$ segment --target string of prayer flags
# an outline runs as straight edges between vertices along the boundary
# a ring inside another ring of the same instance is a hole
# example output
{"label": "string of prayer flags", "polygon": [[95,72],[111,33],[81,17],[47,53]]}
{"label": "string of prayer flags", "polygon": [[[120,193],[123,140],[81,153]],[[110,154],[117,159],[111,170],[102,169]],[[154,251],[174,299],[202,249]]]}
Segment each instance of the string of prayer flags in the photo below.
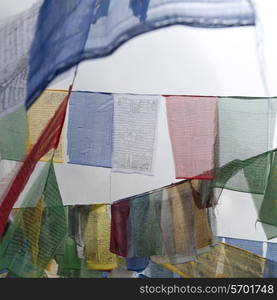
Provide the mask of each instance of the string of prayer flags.
{"label": "string of prayer flags", "polygon": [[58,109],[47,125],[44,129],[37,141],[30,151],[26,156],[19,170],[11,183],[5,192],[1,197],[0,202],[0,236],[2,236],[9,217],[11,211],[20,194],[24,188],[36,165],[39,160],[52,149],[56,149],[58,146],[65,118],[66,110],[72,86],[71,85],[69,92],[60,105]]}
{"label": "string of prayer flags", "polygon": [[113,203],[111,207],[112,218],[111,233],[111,241],[110,248],[111,252],[124,257],[133,258],[156,256],[163,261],[178,263],[195,259],[198,251],[209,251],[210,247],[214,242],[210,217],[207,208],[200,206],[193,197],[191,182],[187,181],[135,196]]}
{"label": "string of prayer flags", "polygon": [[160,96],[135,95],[119,94],[114,96],[113,130],[113,149],[112,172],[139,173],[149,175],[153,175],[154,167],[154,161],[156,149],[157,133],[157,125],[159,108]]}
{"label": "string of prayer flags", "polygon": [[69,103],[68,132],[67,136],[68,140],[67,148],[67,152],[69,156],[69,162],[82,165],[88,165],[102,167],[112,167],[112,142],[113,98],[112,94],[79,92],[72,92]]}
{"label": "string of prayer flags", "polygon": [[[238,191],[247,192],[252,192],[246,179],[247,174],[240,171],[236,173],[232,173],[233,164],[239,161],[247,160],[272,150],[277,103],[276,98],[217,97],[182,96],[168,96],[166,99],[169,130],[172,146],[175,164],[176,174],[176,178],[195,178],[213,180],[213,187],[222,187]],[[256,178],[257,184],[253,186],[255,193],[261,193],[265,187],[269,160],[257,161],[253,166],[251,171],[253,179]],[[222,181],[222,176],[229,177]],[[224,168],[224,174],[220,169]]]}

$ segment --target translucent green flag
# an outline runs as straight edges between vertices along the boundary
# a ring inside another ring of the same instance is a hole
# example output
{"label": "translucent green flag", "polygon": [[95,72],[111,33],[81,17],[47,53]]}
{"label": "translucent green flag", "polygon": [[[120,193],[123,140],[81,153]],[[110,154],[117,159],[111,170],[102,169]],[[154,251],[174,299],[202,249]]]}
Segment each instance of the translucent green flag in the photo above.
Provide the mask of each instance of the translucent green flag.
{"label": "translucent green flag", "polygon": [[269,225],[277,226],[277,160],[276,151],[271,153],[271,164],[270,173],[268,179],[268,181],[263,199],[260,209],[259,214],[259,219],[263,222]]}
{"label": "translucent green flag", "polygon": [[28,192],[23,202],[23,208],[19,209],[16,213],[13,221],[8,228],[1,242],[0,249],[0,268],[5,268],[14,274],[19,277],[43,277],[44,271],[50,260],[54,257],[57,250],[65,238],[67,228],[65,215],[61,197],[57,183],[53,164],[50,162],[45,165]]}

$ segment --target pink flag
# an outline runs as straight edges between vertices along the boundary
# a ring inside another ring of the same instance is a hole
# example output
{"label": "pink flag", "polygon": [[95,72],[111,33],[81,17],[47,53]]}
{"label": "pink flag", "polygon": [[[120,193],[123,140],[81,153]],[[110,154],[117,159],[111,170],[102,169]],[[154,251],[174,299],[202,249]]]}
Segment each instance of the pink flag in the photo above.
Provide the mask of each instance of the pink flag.
{"label": "pink flag", "polygon": [[212,177],[215,159],[215,150],[217,131],[217,97],[187,96],[167,96],[166,99],[167,113],[168,123],[175,165],[176,178],[183,179],[203,179],[210,180]]}

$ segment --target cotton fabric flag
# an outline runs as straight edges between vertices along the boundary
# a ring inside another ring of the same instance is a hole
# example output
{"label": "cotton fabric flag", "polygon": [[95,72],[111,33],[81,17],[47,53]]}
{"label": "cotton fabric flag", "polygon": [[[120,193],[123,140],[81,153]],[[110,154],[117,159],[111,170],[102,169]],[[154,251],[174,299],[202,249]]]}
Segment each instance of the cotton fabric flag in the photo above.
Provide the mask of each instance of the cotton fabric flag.
{"label": "cotton fabric flag", "polygon": [[113,147],[112,172],[139,173],[149,175],[153,175],[154,171],[154,163],[156,150],[157,134],[157,124],[160,100],[160,96],[134,95],[125,95],[115,94],[114,99],[113,128]]}
{"label": "cotton fabric flag", "polygon": [[176,178],[195,179],[204,179],[208,180],[213,178],[213,170],[215,166],[215,159],[214,155],[215,151],[217,134],[217,97],[182,96],[166,96],[166,101],[168,124],[175,164]]}
{"label": "cotton fabric flag", "polygon": [[112,167],[112,132],[113,110],[113,94],[78,92],[73,92],[71,95],[69,105],[68,127],[67,136],[67,151],[70,163],[103,167]]}

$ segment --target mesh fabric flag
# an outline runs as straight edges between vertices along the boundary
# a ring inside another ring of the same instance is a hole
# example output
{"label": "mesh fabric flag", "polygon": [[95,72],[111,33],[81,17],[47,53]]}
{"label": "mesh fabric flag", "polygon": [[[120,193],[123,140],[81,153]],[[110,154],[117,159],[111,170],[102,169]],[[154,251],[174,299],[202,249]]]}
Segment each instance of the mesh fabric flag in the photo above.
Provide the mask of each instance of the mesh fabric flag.
{"label": "mesh fabric flag", "polygon": [[70,97],[69,108],[68,135],[67,152],[69,156],[69,162],[77,164],[104,167],[111,167],[112,153],[112,130],[113,108],[113,98],[111,94],[97,93],[73,92]]}
{"label": "mesh fabric flag", "polygon": [[[216,220],[212,208],[207,209],[199,200],[199,193],[196,195],[195,191],[199,189],[200,181],[187,181],[187,182],[176,184],[175,187],[170,187],[164,191],[164,195],[162,207],[162,220],[161,224],[162,228],[164,245],[164,252],[163,256],[155,256],[155,261],[162,263],[172,263],[174,264],[194,260],[198,254],[205,252],[210,251],[210,246],[214,244],[215,229],[214,229]],[[167,199],[171,199],[168,203]]]}
{"label": "mesh fabric flag", "polygon": [[149,256],[155,254],[157,255],[162,254],[163,249],[162,233],[160,225],[161,219],[161,203],[162,191],[158,191],[157,193],[147,194],[140,197],[135,198],[129,201],[130,209],[129,221],[128,226],[128,257],[138,257]]}
{"label": "mesh fabric flag", "polygon": [[85,260],[84,259],[80,259],[77,254],[77,250],[75,241],[71,238],[67,236],[66,242],[64,246],[64,252],[60,254],[56,257],[56,259],[58,263],[58,275],[63,278],[102,278],[103,276],[102,272],[101,271],[89,270],[87,269]]}
{"label": "mesh fabric flag", "polygon": [[128,228],[128,222],[130,211],[129,201],[128,200],[124,200],[112,204],[111,209],[111,214],[112,218],[111,223],[111,231],[110,248],[111,252],[123,257],[127,257],[127,250]]}
{"label": "mesh fabric flag", "polygon": [[156,150],[157,132],[157,124],[160,100],[160,96],[134,95],[114,95],[113,133],[113,149],[112,170],[115,172],[136,173],[140,173],[149,175],[153,175],[154,169],[154,162]]}
{"label": "mesh fabric flag", "polygon": [[15,274],[20,277],[42,277],[48,264],[55,255],[56,251],[66,236],[66,220],[64,210],[55,175],[54,168],[52,163],[47,163],[44,167],[34,183],[29,190],[24,200],[24,204],[27,208],[18,209],[14,217],[14,221],[10,225],[5,235],[2,240],[0,248],[0,264]]}
{"label": "mesh fabric flag", "polygon": [[110,206],[105,204],[96,204],[91,206],[86,225],[84,232],[84,245],[85,249],[84,254],[86,261],[87,269],[92,270],[111,270],[116,268],[116,256],[112,253],[111,253],[109,248],[110,244],[110,225],[111,223],[109,211]]}
{"label": "mesh fabric flag", "polygon": [[[41,134],[41,133],[46,126],[53,115],[68,93],[68,91],[63,91],[46,90],[42,94],[36,101],[36,103],[29,109],[27,113],[28,119],[28,126],[29,130],[28,137],[28,144],[30,150],[37,141]],[[55,152],[54,161],[55,163],[60,162],[60,163],[64,162],[64,132],[62,131],[59,144]],[[40,160],[44,161],[48,161],[50,157],[43,156]]]}
{"label": "mesh fabric flag", "polygon": [[167,114],[169,130],[173,151],[175,166],[176,178],[197,179],[212,179],[215,160],[214,156],[216,144],[217,130],[217,98],[213,97],[181,96],[169,96],[166,98]]}
{"label": "mesh fabric flag", "polygon": [[[258,219],[261,223],[268,239],[273,238],[277,236],[277,228],[274,224],[274,217],[272,218],[274,214],[274,179],[274,170],[275,160],[273,160],[276,150],[269,151],[245,160],[235,160],[227,164],[218,170],[216,176],[217,182],[212,182],[211,187],[214,183],[219,186],[228,188],[228,181],[236,176],[239,178],[244,178],[245,182],[244,186],[247,187],[247,191],[252,193],[252,197],[257,211]],[[217,196],[217,199],[220,195],[220,191]],[[262,206],[264,210],[261,210]]]}

